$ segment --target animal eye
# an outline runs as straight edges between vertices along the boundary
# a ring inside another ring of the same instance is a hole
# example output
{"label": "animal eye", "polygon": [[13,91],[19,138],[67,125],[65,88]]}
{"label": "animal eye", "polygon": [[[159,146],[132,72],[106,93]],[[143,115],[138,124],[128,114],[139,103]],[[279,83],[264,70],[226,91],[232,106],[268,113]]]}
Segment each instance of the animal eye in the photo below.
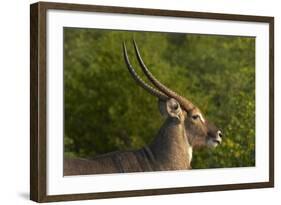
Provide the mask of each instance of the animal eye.
{"label": "animal eye", "polygon": [[200,118],[200,116],[196,114],[197,115],[193,115],[192,118],[194,120],[196,120]]}

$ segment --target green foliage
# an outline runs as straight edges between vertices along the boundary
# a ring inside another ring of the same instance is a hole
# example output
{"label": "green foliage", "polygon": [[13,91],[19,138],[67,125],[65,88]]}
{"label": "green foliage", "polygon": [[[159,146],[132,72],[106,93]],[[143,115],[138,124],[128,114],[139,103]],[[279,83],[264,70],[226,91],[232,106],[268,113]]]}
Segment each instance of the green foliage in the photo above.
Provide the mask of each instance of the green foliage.
{"label": "green foliage", "polygon": [[161,82],[189,99],[200,108],[207,118],[221,128],[224,134],[223,144],[215,149],[204,149],[195,151],[192,164],[193,168],[235,167],[255,165],[255,38],[205,35],[165,33],[114,31],[107,30],[64,28],[64,84],[65,128],[64,142],[66,155],[82,157],[90,157],[111,151],[136,149],[150,143],[163,122],[158,110],[157,100],[138,86],[130,76],[125,65],[122,50],[122,42],[126,41],[130,58],[134,66],[138,68],[131,41],[135,37],[141,51],[144,61]]}

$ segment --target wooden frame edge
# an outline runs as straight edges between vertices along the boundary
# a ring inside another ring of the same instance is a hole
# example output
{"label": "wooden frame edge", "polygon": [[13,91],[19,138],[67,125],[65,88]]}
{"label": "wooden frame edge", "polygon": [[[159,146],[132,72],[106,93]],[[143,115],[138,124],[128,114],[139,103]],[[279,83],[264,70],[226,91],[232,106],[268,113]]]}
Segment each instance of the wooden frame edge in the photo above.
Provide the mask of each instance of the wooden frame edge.
{"label": "wooden frame edge", "polygon": [[275,174],[274,167],[274,159],[275,161],[274,154],[274,149],[275,151],[274,142],[274,17],[270,17],[269,20],[269,70],[269,139],[269,167],[269,180],[272,185],[273,188],[274,186],[274,172]]}
{"label": "wooden frame edge", "polygon": [[40,2],[39,0],[38,4],[46,9],[70,10],[90,12],[102,12],[113,13],[132,14],[145,15],[164,16],[179,17],[202,18],[209,19],[224,20],[245,21],[258,22],[262,22],[269,23],[273,17],[269,16],[257,16],[251,15],[233,14],[229,14],[210,12],[185,11],[183,10],[166,10],[160,9],[142,8],[130,7],[108,6],[98,5],[82,4],[68,3],[46,2]]}
{"label": "wooden frame edge", "polygon": [[38,167],[38,161],[37,157],[38,153],[38,138],[38,120],[36,112],[38,109],[38,101],[37,103],[38,94],[37,90],[38,82],[38,43],[39,40],[37,36],[38,36],[38,4],[34,4],[30,6],[30,199],[38,202],[39,196],[39,187],[37,177],[39,176]]}
{"label": "wooden frame edge", "polygon": [[123,191],[113,192],[90,193],[77,194],[57,195],[53,195],[47,196],[41,202],[47,202],[68,201],[86,200],[95,199],[117,198],[132,197],[151,196],[160,195],[164,195],[181,194],[201,192],[224,191],[237,190],[248,189],[271,188],[274,186],[271,182],[260,182],[258,183],[233,184],[220,185],[204,186],[193,187],[173,188],[158,189],[140,190]]}
{"label": "wooden frame edge", "polygon": [[30,6],[30,199],[37,202],[43,202],[46,198],[46,10],[42,4],[43,3],[36,3],[31,5]]}

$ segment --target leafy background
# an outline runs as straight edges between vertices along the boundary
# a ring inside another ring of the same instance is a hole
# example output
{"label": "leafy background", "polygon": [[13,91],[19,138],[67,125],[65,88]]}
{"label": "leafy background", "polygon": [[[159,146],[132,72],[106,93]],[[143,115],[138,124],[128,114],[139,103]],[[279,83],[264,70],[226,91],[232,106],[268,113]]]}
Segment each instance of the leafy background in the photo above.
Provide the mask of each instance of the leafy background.
{"label": "leafy background", "polygon": [[250,37],[224,36],[189,34],[117,31],[92,29],[64,28],[64,144],[65,156],[78,157],[91,157],[111,151],[137,149],[151,142],[164,120],[158,110],[157,100],[137,85],[130,76],[124,62],[122,50],[122,41],[126,42],[130,58],[137,71],[142,75],[136,61],[132,45],[133,37],[137,41],[143,58],[147,65],[155,76],[166,85],[189,99],[198,106],[208,119],[216,124],[224,133],[223,144],[215,149],[194,150],[192,168],[242,167],[255,165],[255,39]]}

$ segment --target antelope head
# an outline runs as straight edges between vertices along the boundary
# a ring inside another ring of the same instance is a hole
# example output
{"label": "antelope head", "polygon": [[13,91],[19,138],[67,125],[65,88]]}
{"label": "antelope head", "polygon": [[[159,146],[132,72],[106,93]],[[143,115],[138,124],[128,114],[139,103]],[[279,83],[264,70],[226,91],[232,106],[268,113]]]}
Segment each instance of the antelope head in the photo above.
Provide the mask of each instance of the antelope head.
{"label": "antelope head", "polygon": [[148,69],[142,59],[137,45],[134,40],[134,47],[136,54],[138,62],[143,71],[145,75],[154,87],[150,85],[143,81],[132,66],[129,60],[125,43],[123,43],[123,49],[125,61],[129,71],[134,79],[140,86],[151,94],[159,99],[159,107],[161,114],[165,116],[169,119],[181,125],[184,129],[187,140],[189,145],[196,148],[205,146],[210,147],[215,147],[222,143],[222,132],[214,125],[207,120],[202,113],[199,108],[194,105],[186,98],[178,94],[174,91],[170,89],[163,84],[158,80],[154,76]]}

